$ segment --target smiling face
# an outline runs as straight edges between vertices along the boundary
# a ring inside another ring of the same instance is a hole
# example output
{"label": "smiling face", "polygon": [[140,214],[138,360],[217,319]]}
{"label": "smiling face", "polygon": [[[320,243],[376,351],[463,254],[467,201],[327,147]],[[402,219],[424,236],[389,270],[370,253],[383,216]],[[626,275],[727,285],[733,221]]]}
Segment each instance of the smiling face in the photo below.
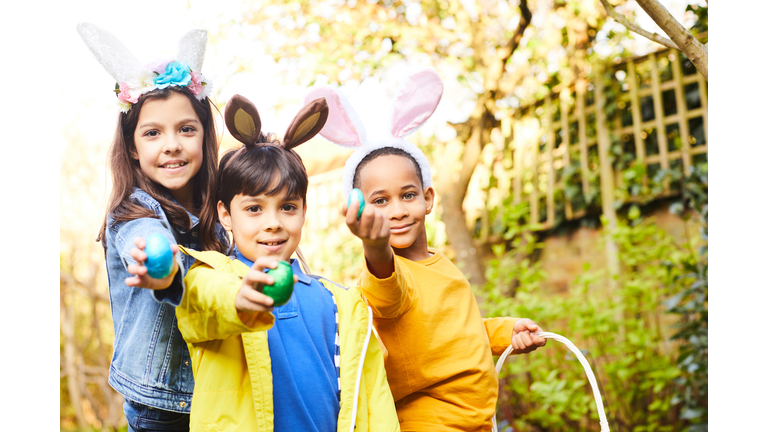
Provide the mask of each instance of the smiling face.
{"label": "smiling face", "polygon": [[219,201],[218,205],[219,217],[222,226],[233,234],[234,242],[240,252],[252,262],[261,257],[271,257],[277,260],[288,260],[299,245],[306,212],[306,205],[301,197],[287,197],[287,188],[283,189],[275,195],[260,194],[256,196],[238,194],[231,200],[228,211],[223,202]]}
{"label": "smiling face", "polygon": [[398,155],[382,155],[368,162],[359,172],[359,186],[367,205],[371,205],[386,215],[390,224],[390,244],[398,255],[413,260],[421,260],[429,257],[425,224],[426,215],[431,213],[434,201],[434,190],[430,187],[422,190],[420,180],[413,161]]}
{"label": "smiling face", "polygon": [[168,98],[148,100],[142,105],[134,135],[135,148],[131,156],[139,162],[142,171],[152,180],[168,189],[177,201],[185,207],[192,202],[193,180],[203,163],[203,151],[204,128],[191,103],[187,97],[178,93],[171,93]]}

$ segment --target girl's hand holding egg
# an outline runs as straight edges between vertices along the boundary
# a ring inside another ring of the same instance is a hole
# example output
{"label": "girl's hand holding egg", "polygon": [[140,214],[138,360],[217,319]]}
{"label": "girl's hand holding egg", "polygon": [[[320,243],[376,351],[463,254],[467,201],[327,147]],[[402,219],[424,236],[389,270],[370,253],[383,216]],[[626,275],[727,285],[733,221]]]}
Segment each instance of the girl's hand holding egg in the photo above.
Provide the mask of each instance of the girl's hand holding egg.
{"label": "girl's hand holding egg", "polygon": [[129,252],[136,263],[127,265],[127,271],[134,276],[125,279],[126,286],[138,287],[156,290],[168,288],[173,280],[178,269],[178,265],[174,257],[178,250],[178,245],[169,243],[161,234],[154,233],[149,236],[146,241],[141,237],[137,237],[133,240],[136,247]]}

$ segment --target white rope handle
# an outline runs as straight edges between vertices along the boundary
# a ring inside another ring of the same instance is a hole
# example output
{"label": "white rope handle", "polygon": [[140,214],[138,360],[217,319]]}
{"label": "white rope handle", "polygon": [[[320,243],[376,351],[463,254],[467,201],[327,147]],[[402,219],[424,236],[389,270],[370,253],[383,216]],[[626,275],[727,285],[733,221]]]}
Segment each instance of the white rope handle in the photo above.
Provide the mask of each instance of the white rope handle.
{"label": "white rope handle", "polygon": [[[579,349],[569,340],[561,335],[549,332],[536,332],[535,334],[545,339],[554,339],[566,345],[576,356],[585,370],[594,395],[597,406],[601,429],[601,432],[608,432],[610,431],[606,415],[605,414],[602,399],[598,388],[596,379],[592,370],[588,362]],[[513,347],[510,345],[499,358],[495,368],[498,375],[504,362],[509,355],[513,351]],[[495,414],[492,419],[493,423],[493,432],[497,432]]]}
{"label": "white rope handle", "polygon": [[354,395],[353,404],[350,427],[350,432],[354,432],[356,425],[356,418],[358,407],[358,400],[360,387],[360,383],[364,366],[364,363],[368,347],[372,331],[375,331],[372,322],[373,315],[372,314],[372,308],[368,305],[368,326],[366,336],[364,341],[363,348],[360,358]]}

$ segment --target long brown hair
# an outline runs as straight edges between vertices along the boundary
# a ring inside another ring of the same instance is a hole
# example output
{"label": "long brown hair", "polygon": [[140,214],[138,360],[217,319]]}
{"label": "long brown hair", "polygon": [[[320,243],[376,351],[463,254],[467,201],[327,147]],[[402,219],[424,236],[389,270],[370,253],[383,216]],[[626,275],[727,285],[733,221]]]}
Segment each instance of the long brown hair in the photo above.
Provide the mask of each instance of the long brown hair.
{"label": "long brown hair", "polygon": [[202,165],[193,179],[193,206],[199,213],[199,227],[201,246],[206,250],[226,251],[227,247],[222,240],[217,237],[214,228],[218,221],[216,189],[218,152],[219,148],[212,108],[213,104],[207,97],[202,101],[197,100],[189,89],[170,86],[163,89],[158,89],[141,96],[128,112],[119,114],[117,128],[109,151],[108,164],[112,174],[112,190],[106,211],[105,218],[96,241],[100,241],[106,247],[106,238],[107,220],[110,215],[115,222],[128,221],[146,217],[159,218],[153,211],[134,203],[130,198],[134,187],[142,190],[158,201],[172,226],[177,230],[188,231],[191,227],[191,220],[185,209],[171,199],[170,191],[161,185],[151,180],[141,169],[138,161],[130,155],[135,152],[134,133],[136,129],[142,105],[149,100],[166,100],[174,93],[182,94],[189,99],[204,128]]}

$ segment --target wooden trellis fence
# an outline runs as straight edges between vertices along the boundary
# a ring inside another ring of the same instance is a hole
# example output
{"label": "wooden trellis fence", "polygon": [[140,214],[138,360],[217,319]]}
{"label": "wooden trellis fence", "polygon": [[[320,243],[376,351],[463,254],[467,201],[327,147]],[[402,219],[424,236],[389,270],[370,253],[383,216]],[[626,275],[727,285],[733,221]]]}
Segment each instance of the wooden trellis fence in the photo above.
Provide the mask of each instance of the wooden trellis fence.
{"label": "wooden trellis fence", "polygon": [[[604,82],[580,80],[573,87],[551,94],[536,104],[518,109],[514,117],[501,120],[506,150],[512,152],[511,165],[493,172],[507,172],[513,203],[529,201],[532,219],[540,222],[542,229],[548,229],[562,221],[581,218],[590,210],[613,205],[614,190],[625,182],[621,172],[614,170],[609,157],[621,157],[644,167],[644,173],[637,181],[646,187],[661,169],[681,172],[691,166],[704,164],[707,160],[707,83],[685,57],[677,51],[666,50],[628,60],[613,66],[610,86],[619,90],[610,96]],[[629,197],[629,201],[679,194],[679,186],[665,179],[659,186],[662,191],[651,195]],[[616,113],[608,114],[607,104],[615,104]],[[496,158],[496,163],[503,163],[504,158]]]}

